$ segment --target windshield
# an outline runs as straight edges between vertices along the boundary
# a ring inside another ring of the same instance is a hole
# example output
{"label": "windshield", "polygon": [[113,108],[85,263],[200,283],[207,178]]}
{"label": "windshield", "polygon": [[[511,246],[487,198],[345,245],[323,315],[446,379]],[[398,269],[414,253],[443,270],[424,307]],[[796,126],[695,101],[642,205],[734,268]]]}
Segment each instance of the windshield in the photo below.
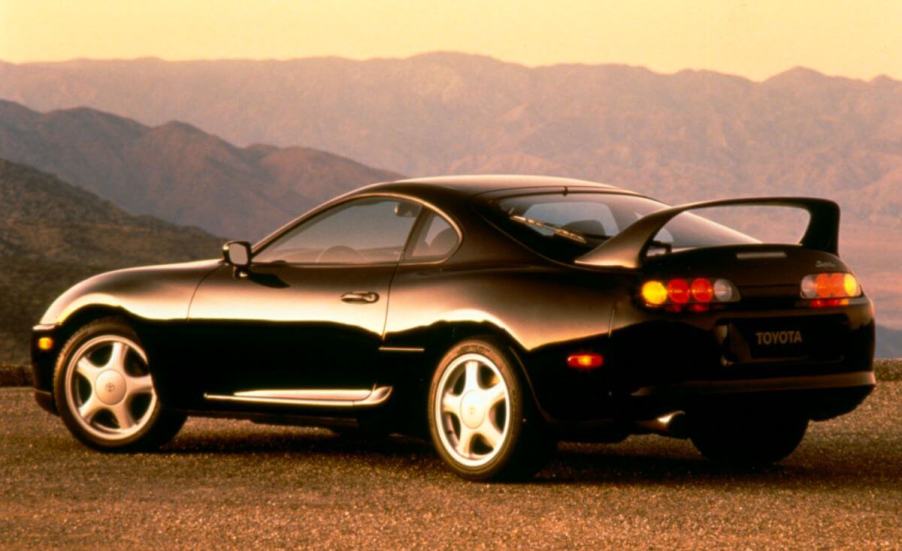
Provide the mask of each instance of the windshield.
{"label": "windshield", "polygon": [[[637,220],[651,213],[669,207],[665,204],[643,197],[605,193],[566,193],[561,192],[521,195],[493,199],[488,202],[487,216],[514,238],[540,253],[556,260],[570,262],[590,251]],[[757,240],[745,234],[695,214],[686,212],[675,217],[655,236],[649,254],[661,254],[677,250],[716,246],[757,243]]]}

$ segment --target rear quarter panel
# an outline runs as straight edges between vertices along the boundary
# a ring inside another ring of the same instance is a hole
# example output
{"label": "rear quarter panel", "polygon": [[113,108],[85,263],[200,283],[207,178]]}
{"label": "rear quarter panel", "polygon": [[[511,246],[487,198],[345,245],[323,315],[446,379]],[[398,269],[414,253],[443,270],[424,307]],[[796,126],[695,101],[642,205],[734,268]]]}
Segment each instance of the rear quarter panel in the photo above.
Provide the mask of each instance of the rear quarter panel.
{"label": "rear quarter panel", "polygon": [[[529,385],[543,413],[548,419],[584,415],[585,408],[597,406],[601,381],[596,374],[576,371],[566,366],[567,355],[579,351],[605,351],[610,331],[613,305],[630,285],[625,277],[598,271],[541,266],[507,266],[467,264],[452,266],[401,266],[392,285],[386,328],[385,345],[396,347],[423,347],[425,352],[407,366],[420,372],[412,375],[424,384],[429,381],[441,357],[456,340],[475,335],[489,335],[505,339],[522,364]],[[403,367],[403,362],[386,362],[387,377],[391,378],[393,369]]]}

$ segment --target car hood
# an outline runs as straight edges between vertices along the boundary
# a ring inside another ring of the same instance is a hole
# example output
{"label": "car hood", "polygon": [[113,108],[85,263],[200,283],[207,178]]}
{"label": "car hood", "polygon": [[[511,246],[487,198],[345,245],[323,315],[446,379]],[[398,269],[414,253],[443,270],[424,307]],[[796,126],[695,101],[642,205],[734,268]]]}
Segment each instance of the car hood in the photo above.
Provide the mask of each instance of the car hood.
{"label": "car hood", "polygon": [[222,264],[222,260],[213,259],[189,262],[122,269],[103,273],[93,276],[71,287],[56,299],[47,310],[39,322],[43,325],[55,325],[64,323],[72,314],[85,308],[98,307],[121,310],[133,316],[150,320],[173,320],[186,318],[190,301],[197,286],[205,276]]}

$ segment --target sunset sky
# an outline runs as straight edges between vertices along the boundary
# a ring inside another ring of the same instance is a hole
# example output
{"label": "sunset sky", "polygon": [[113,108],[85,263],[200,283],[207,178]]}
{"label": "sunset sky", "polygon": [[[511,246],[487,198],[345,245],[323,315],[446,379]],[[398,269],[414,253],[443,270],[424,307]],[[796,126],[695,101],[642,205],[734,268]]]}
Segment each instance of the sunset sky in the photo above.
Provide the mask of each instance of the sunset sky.
{"label": "sunset sky", "polygon": [[332,55],[354,58],[401,57],[434,50],[450,50],[484,54],[533,66],[566,62],[640,64],[663,73],[687,68],[708,69],[762,79],[799,64],[830,74],[869,79],[881,73],[902,79],[902,0],[684,0],[557,0],[553,2],[526,0],[113,0],[0,0],[0,59],[15,62],[64,60],[74,58],[127,58],[154,56],[166,59],[229,58],[283,58]]}

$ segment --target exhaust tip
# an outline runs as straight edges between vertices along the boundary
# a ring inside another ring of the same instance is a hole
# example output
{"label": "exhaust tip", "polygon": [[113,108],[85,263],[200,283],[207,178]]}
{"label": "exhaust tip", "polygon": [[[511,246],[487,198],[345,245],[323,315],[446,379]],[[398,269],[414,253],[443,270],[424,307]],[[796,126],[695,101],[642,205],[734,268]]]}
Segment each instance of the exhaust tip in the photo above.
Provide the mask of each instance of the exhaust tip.
{"label": "exhaust tip", "polygon": [[687,438],[689,433],[686,413],[681,411],[676,411],[659,417],[654,419],[638,421],[636,423],[636,427],[640,433],[649,433],[678,438]]}

